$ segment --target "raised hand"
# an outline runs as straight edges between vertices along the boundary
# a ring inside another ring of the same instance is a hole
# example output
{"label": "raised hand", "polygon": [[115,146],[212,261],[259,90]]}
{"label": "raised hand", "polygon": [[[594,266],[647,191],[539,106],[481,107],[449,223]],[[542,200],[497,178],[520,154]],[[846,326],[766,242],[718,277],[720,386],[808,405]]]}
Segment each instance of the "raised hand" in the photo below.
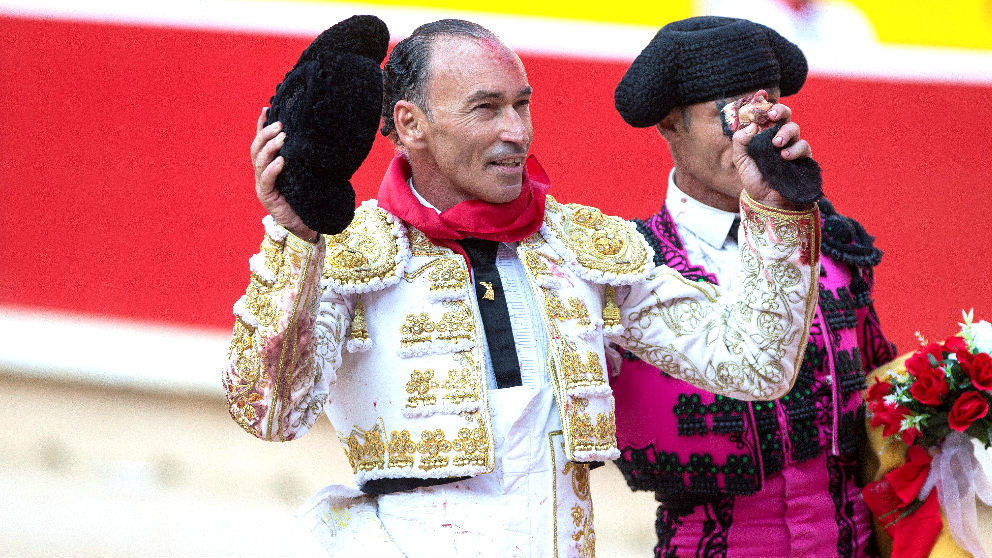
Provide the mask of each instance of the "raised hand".
{"label": "raised hand", "polygon": [[[755,159],[755,150],[748,147],[761,130],[757,124],[751,123],[736,131],[733,136],[733,159],[744,187],[751,198],[763,204],[786,209],[796,209],[797,204],[782,194],[783,190],[792,197],[790,190],[794,188],[794,184],[773,184],[769,181],[779,179],[781,173],[769,172],[767,159],[762,166]],[[819,189],[819,168],[811,159],[812,150],[807,141],[801,138],[799,125],[791,121],[791,109],[787,106],[779,103],[774,105],[767,113],[768,118],[774,127],[766,133],[773,134],[769,149],[776,152],[767,157],[771,163],[780,163],[778,167],[787,167],[786,162],[799,162],[799,171],[810,170],[810,164],[815,168],[815,190]]]}
{"label": "raised hand", "polygon": [[276,222],[297,236],[309,242],[315,243],[319,237],[318,233],[307,227],[285,199],[276,186],[276,178],[285,165],[285,159],[277,155],[286,138],[280,122],[275,122],[265,127],[268,108],[263,108],[257,123],[257,133],[251,145],[251,157],[255,175],[255,190],[259,200]]}

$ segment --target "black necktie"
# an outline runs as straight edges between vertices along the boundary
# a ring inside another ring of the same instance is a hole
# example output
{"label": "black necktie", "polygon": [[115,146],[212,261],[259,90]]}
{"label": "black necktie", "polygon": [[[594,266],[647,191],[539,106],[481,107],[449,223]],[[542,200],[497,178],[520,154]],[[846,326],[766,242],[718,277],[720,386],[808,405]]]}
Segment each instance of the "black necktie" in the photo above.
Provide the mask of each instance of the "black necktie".
{"label": "black necktie", "polygon": [[738,243],[738,230],[741,222],[739,217],[735,217],[731,228],[727,237],[731,239],[736,243]]}
{"label": "black necktie", "polygon": [[498,388],[518,386],[522,384],[520,371],[512,328],[500,277],[495,262],[499,243],[496,241],[468,238],[458,242],[468,255],[477,292],[477,298],[489,350],[490,357]]}

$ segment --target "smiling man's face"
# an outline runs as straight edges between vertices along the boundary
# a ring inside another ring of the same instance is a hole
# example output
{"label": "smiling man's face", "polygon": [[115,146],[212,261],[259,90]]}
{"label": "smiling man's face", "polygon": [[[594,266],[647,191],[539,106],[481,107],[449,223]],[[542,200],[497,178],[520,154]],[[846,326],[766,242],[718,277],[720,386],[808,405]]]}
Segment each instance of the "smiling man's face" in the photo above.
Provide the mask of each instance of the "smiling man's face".
{"label": "smiling man's face", "polygon": [[443,205],[449,207],[461,201],[475,199],[493,203],[508,203],[520,194],[524,164],[533,136],[529,105],[531,90],[522,62],[513,52],[499,42],[465,37],[440,38],[433,46],[426,100],[429,115],[420,123],[425,142],[414,169],[414,183],[419,191],[425,180],[431,182],[431,190],[445,198]]}

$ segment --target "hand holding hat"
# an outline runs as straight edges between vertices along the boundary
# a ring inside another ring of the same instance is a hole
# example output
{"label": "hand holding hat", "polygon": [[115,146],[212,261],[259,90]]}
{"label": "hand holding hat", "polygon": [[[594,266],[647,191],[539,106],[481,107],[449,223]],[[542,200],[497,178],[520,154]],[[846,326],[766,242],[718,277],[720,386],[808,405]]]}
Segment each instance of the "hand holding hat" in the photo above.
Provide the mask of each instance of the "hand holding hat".
{"label": "hand holding hat", "polygon": [[[378,128],[382,106],[382,74],[380,65],[387,52],[389,35],[385,23],[373,16],[355,16],[336,24],[322,33],[308,46],[277,88],[264,127],[260,126],[252,151],[256,169],[256,185],[260,199],[276,220],[292,231],[306,230],[295,222],[296,215],[306,228],[324,234],[337,234],[349,225],[354,215],[355,194],[349,180],[369,153]],[[279,193],[272,189],[272,180]]]}

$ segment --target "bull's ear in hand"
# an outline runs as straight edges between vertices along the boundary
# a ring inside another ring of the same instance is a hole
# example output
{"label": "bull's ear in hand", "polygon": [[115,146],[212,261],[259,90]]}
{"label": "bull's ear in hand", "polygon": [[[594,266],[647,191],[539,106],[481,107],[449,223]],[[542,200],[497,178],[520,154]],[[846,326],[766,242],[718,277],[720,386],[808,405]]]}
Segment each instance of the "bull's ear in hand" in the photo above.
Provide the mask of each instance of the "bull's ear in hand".
{"label": "bull's ear in hand", "polygon": [[369,154],[379,126],[383,93],[381,63],[388,49],[389,34],[386,25],[376,16],[362,15],[349,18],[324,31],[308,46],[277,88],[270,102],[267,123],[281,121],[286,137],[279,154],[285,159],[285,166],[276,179],[276,186],[306,226],[322,234],[338,234],[349,225],[354,215],[355,194],[349,180]]}
{"label": "bull's ear in hand", "polygon": [[757,134],[747,145],[747,153],[754,161],[769,186],[790,202],[797,205],[809,205],[823,197],[821,168],[810,156],[792,160],[786,160],[781,155],[781,148],[774,146],[772,141],[783,124],[778,124]]}

